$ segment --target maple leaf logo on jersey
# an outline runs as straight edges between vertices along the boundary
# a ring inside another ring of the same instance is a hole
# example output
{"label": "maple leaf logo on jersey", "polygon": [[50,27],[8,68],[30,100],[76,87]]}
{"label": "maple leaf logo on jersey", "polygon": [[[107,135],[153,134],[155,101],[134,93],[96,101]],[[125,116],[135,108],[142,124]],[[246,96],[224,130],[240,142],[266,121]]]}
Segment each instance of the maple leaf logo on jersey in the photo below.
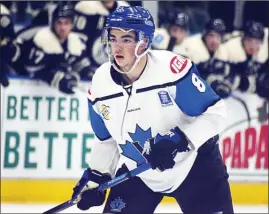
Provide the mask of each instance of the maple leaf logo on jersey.
{"label": "maple leaf logo on jersey", "polygon": [[146,162],[147,160],[143,154],[146,153],[147,155],[148,151],[146,150],[150,149],[148,146],[147,142],[152,138],[152,135],[151,128],[144,130],[137,125],[134,133],[128,133],[131,138],[134,141],[132,142],[126,141],[126,143],[124,144],[119,144],[119,145],[122,150],[122,155],[123,155],[133,160],[137,163],[137,167],[138,166],[142,164]]}
{"label": "maple leaf logo on jersey", "polygon": [[111,211],[117,212],[121,212],[122,209],[125,208],[126,203],[124,203],[122,199],[118,197],[119,198],[117,198],[111,202],[110,207],[111,205]]}

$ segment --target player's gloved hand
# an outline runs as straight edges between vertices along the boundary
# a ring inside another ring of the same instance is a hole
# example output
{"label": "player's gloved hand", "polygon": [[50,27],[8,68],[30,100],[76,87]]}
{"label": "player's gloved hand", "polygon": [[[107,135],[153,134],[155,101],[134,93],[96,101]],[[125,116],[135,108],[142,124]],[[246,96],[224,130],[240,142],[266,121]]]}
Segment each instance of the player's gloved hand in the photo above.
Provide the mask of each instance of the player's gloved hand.
{"label": "player's gloved hand", "polygon": [[216,93],[217,94],[222,98],[226,98],[230,96],[232,91],[230,85],[222,81],[217,80],[211,83],[212,90],[213,89]]}
{"label": "player's gloved hand", "polygon": [[66,73],[61,71],[57,71],[55,74],[51,83],[51,86],[58,88],[60,91],[69,94],[73,94],[75,93],[73,90],[78,84],[80,80],[80,76],[76,73],[74,72],[70,72]]}
{"label": "player's gloved hand", "polygon": [[269,99],[269,77],[268,70],[259,74],[258,75],[257,79],[256,80],[256,92],[258,95],[259,96],[266,99]]}
{"label": "player's gloved hand", "polygon": [[106,174],[103,174],[98,171],[89,169],[88,167],[84,172],[81,178],[74,188],[73,189],[72,199],[76,202],[78,202],[77,207],[81,210],[86,210],[94,206],[100,206],[104,203],[105,199],[106,191],[100,192],[102,191],[98,191],[98,188],[99,184],[102,184],[111,179],[110,175]]}
{"label": "player's gloved hand", "polygon": [[183,132],[177,127],[175,127],[162,136],[158,134],[156,137],[149,140],[150,146],[149,152],[145,155],[151,165],[152,169],[156,169],[157,168],[161,171],[163,171],[167,169],[173,168],[175,164],[174,157],[176,156],[177,152],[182,152],[189,151],[188,144],[188,140]]}

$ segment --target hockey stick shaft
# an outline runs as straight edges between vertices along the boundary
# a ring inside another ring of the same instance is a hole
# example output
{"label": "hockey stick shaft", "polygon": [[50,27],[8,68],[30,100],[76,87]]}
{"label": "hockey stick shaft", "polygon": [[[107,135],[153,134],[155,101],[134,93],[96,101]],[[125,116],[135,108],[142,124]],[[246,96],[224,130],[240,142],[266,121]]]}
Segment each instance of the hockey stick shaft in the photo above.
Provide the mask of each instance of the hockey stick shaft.
{"label": "hockey stick shaft", "polygon": [[[114,186],[119,184],[125,181],[142,173],[146,171],[151,168],[150,164],[147,162],[134,169],[110,180],[99,186],[98,189],[99,191],[103,191]],[[44,214],[53,213],[57,213],[62,211],[76,204],[72,198],[71,200],[69,200],[48,210],[44,212]]]}

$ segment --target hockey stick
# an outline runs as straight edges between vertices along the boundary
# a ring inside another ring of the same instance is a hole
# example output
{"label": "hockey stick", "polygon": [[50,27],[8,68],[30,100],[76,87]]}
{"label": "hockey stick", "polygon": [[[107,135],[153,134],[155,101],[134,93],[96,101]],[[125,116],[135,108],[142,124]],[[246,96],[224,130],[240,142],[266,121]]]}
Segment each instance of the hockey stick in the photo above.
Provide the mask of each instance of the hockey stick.
{"label": "hockey stick", "polygon": [[[144,172],[151,168],[150,164],[147,162],[138,167],[115,178],[102,184],[98,187],[98,191],[103,191],[118,184],[123,182]],[[75,199],[71,199],[67,201],[48,210],[44,212],[44,214],[51,213],[57,213],[62,211],[76,204]],[[76,197],[77,196],[73,197],[76,198]]]}
{"label": "hockey stick", "polygon": [[251,118],[249,110],[247,105],[245,101],[239,97],[233,94],[231,94],[231,97],[238,101],[240,103],[241,103],[247,115],[248,127],[252,126],[251,125]]}

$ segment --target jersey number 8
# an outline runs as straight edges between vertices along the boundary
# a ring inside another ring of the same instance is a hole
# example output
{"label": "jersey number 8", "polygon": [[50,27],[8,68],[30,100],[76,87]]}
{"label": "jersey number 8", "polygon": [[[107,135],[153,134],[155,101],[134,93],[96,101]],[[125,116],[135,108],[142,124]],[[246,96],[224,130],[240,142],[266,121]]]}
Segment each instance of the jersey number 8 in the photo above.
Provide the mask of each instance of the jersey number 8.
{"label": "jersey number 8", "polygon": [[203,83],[201,79],[199,79],[197,75],[194,73],[192,73],[192,82],[195,87],[201,92],[205,92],[206,88],[205,84]]}

